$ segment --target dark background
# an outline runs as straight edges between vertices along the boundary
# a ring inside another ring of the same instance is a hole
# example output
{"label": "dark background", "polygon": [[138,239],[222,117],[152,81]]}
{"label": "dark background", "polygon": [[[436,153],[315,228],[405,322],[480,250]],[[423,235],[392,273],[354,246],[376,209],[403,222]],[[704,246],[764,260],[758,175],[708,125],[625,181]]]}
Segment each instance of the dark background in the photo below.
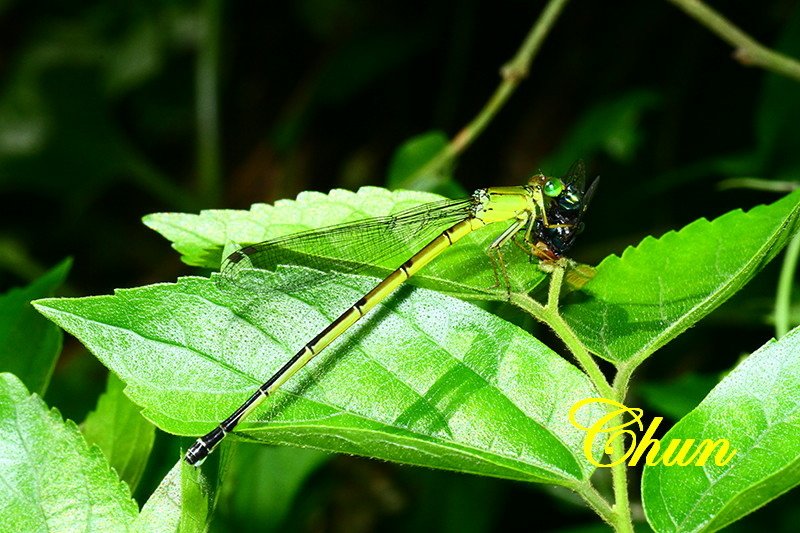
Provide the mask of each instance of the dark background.
{"label": "dark background", "polygon": [[[75,261],[64,295],[91,295],[191,274],[164,240],[140,223],[149,212],[248,207],[252,203],[293,197],[301,191],[384,184],[393,152],[412,136],[436,129],[452,136],[479,111],[499,82],[499,68],[514,55],[545,2],[467,0],[463,2],[298,0],[293,2],[85,1],[4,1],[0,10],[0,290],[30,281],[68,255]],[[617,1],[569,3],[534,62],[531,73],[485,131],[457,162],[451,177],[465,189],[520,182],[537,169],[559,175],[578,157],[603,178],[573,258],[593,264],[648,235],[661,235],[693,220],[776,200],[779,194],[719,187],[721,180],[745,177],[795,181],[800,173],[800,84],[735,62],[730,48],[668,2]],[[598,523],[565,493],[539,487],[340,457],[321,465],[304,485],[282,529],[347,531],[394,530],[551,530]],[[699,400],[725,370],[774,334],[770,319],[778,268],[772,265],[735,299],[657,354],[638,376],[631,397],[659,415],[659,399],[676,393],[674,379]],[[104,369],[78,343],[68,340],[46,400],[72,419],[82,420],[104,387]],[[800,58],[800,9],[794,0],[711,4],[761,42]],[[795,492],[735,527],[790,531],[799,518],[790,508]],[[172,439],[161,435],[149,475],[137,495],[141,504],[174,459]],[[230,505],[218,518],[218,528],[254,524]],[[218,94],[198,107],[198,93],[216,81]],[[217,140],[197,123],[217,116]]]}

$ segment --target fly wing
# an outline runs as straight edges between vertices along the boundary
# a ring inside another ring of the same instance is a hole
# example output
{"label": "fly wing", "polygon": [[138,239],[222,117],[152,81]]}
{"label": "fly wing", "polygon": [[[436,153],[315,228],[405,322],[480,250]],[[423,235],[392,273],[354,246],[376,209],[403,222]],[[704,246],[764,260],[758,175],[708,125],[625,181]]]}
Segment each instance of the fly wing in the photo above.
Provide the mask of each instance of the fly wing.
{"label": "fly wing", "polygon": [[565,175],[561,178],[565,185],[570,186],[575,185],[579,191],[583,191],[585,186],[585,165],[583,160],[579,159],[572,164]]}
{"label": "fly wing", "polygon": [[221,278],[224,282],[230,282],[242,289],[246,289],[244,271],[252,269],[265,270],[275,272],[279,265],[300,265],[313,269],[302,279],[293,278],[291,287],[276,286],[275,290],[297,290],[324,282],[329,272],[353,273],[374,270],[392,270],[447,228],[470,215],[473,203],[472,199],[463,199],[429,203],[402,211],[392,215],[351,222],[298,233],[243,247],[229,255],[222,265]]}
{"label": "fly wing", "polygon": [[585,213],[592,198],[599,184],[600,177],[599,176],[594,179],[585,192],[583,196],[581,209],[582,213]]}

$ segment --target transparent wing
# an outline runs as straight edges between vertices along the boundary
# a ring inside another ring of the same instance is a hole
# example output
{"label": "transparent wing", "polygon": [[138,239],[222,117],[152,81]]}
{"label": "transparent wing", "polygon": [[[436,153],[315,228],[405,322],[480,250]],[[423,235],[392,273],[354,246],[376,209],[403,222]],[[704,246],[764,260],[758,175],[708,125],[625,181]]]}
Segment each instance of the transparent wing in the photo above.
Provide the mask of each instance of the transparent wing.
{"label": "transparent wing", "polygon": [[435,202],[411,208],[389,216],[370,218],[298,233],[243,247],[229,255],[222,265],[221,280],[246,289],[247,277],[242,274],[248,269],[275,271],[279,265],[302,265],[313,269],[306,278],[299,280],[293,278],[291,287],[278,285],[275,290],[297,290],[324,282],[326,272],[356,273],[373,268],[394,269],[447,228],[472,214],[473,199],[463,199]]}
{"label": "transparent wing", "polygon": [[592,182],[588,188],[583,195],[581,211],[585,213],[591,200],[593,197],[599,184],[599,175]]}
{"label": "transparent wing", "polygon": [[577,185],[579,191],[583,191],[585,186],[585,163],[580,159],[575,161],[561,179],[566,186]]}

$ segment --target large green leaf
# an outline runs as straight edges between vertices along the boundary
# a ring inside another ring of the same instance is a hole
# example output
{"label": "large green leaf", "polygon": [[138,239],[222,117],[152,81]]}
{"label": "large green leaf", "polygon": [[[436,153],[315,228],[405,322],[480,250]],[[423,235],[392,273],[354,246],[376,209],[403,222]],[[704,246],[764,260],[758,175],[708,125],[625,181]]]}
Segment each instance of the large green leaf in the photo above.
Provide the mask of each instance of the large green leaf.
{"label": "large green leaf", "polygon": [[797,230],[800,211],[800,190],[770,205],[759,206],[747,212],[739,210],[730,212],[712,221],[701,219],[676,232],[670,232],[659,238],[646,237],[636,248],[628,248],[621,257],[609,256],[597,267],[596,276],[571,299],[566,299],[563,311],[565,318],[589,349],[611,362],[636,365],[705,316],[740,289],[781,250]]}
{"label": "large green leaf", "polygon": [[[374,311],[278,392],[269,403],[243,424],[237,433],[250,439],[273,444],[293,444],[451,470],[573,486],[586,481],[592,470],[579,448],[583,435],[567,422],[567,412],[575,401],[595,394],[586,376],[521,329],[462,301],[430,291],[407,287]],[[146,410],[142,412],[167,432],[196,436],[212,429],[314,335],[376,283],[376,279],[344,275],[322,288],[313,286],[292,294],[275,291],[277,276],[284,287],[306,269],[284,268],[277,275],[250,270],[252,302],[203,278],[183,278],[179,282],[118,291],[114,296],[41,300],[36,308],[73,334],[127,383],[126,393]]]}
{"label": "large green leaf", "polygon": [[[169,239],[187,264],[218,269],[228,243],[254,243],[282,236],[341,223],[390,214],[426,203],[443,200],[442,196],[410,191],[391,192],[377,187],[364,187],[355,193],[344,190],[333,190],[328,195],[312,192],[301,193],[296,200],[280,200],[273,205],[254,204],[249,211],[233,210],[207,210],[198,215],[175,213],[159,213],[146,216],[143,222]],[[411,279],[412,284],[470,298],[507,300],[506,286],[499,284],[486,250],[503,228],[503,224],[497,224],[471,233]],[[513,290],[531,291],[546,277],[518,246],[507,246],[504,250],[504,260],[515,268],[508,269]],[[381,277],[398,266],[397,261],[388,261],[375,252],[373,259],[360,271]],[[378,251],[387,245],[385,239],[374,240],[362,244]],[[407,250],[409,256],[418,250]]]}
{"label": "large green leaf", "polygon": [[673,427],[662,439],[664,445],[674,439],[727,439],[737,452],[728,465],[716,466],[713,455],[705,466],[646,466],[643,478],[643,502],[648,521],[659,532],[715,531],[751,512],[800,483],[800,327],[778,341],[771,341],[750,356],[715,387],[698,407]]}
{"label": "large green leaf", "polygon": [[65,260],[57,266],[25,288],[15,289],[0,297],[0,371],[13,373],[23,381],[28,389],[41,395],[45,392],[62,346],[63,336],[61,330],[42,318],[30,305],[31,300],[52,296],[54,292],[64,281],[70,269],[71,261]]}
{"label": "large green leaf", "polygon": [[81,428],[84,435],[88,442],[98,445],[121,478],[127,482],[132,491],[136,488],[146,467],[155,436],[155,427],[141,416],[139,407],[134,404],[123,394],[124,384],[117,376],[110,372],[105,393],[99,398],[96,410],[88,415]]}
{"label": "large green leaf", "polygon": [[99,449],[89,446],[71,421],[64,422],[57,412],[48,410],[40,398],[30,394],[16,376],[5,373],[0,375],[0,431],[4,437],[0,441],[0,460],[2,464],[2,487],[0,491],[0,531],[123,531],[138,514],[137,504],[131,499],[129,490],[109,466]]}

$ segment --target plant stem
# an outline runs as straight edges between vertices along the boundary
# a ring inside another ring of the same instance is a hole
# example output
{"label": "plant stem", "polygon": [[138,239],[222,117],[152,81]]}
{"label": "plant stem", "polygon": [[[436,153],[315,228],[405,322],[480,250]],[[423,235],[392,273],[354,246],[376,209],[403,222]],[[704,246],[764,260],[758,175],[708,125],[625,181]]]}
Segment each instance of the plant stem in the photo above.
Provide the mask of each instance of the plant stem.
{"label": "plant stem", "polygon": [[791,192],[800,188],[799,182],[787,181],[780,181],[757,178],[740,177],[738,178],[730,178],[719,181],[717,185],[719,190],[724,190],[740,188],[762,191],[785,193]]}
{"label": "plant stem", "polygon": [[567,346],[578,361],[582,368],[590,378],[600,394],[605,397],[613,397],[614,391],[612,390],[599,367],[588,351],[572,329],[561,316],[556,309],[552,309],[548,307],[546,310],[546,321]]}
{"label": "plant stem", "polygon": [[[558,303],[565,270],[563,265],[557,265],[552,272],[548,294],[548,304],[544,306],[526,295],[512,294],[511,302],[546,324],[561,338],[602,396],[624,403],[630,378],[634,367],[620,366],[612,387],[608,383],[597,364],[588,351],[560,314],[558,310]],[[576,490],[594,510],[618,532],[633,533],[627,478],[627,465],[620,461],[625,452],[625,442],[621,439],[614,439],[610,456],[612,464],[612,482],[615,504],[609,509],[606,501],[590,486],[591,490],[582,489]]]}
{"label": "plant stem", "polygon": [[614,512],[606,499],[602,497],[596,489],[590,483],[586,483],[586,485],[574,489],[576,493],[580,495],[584,500],[603,520],[613,527],[615,527],[616,519]]}
{"label": "plant stem", "polygon": [[526,294],[512,293],[511,298],[511,303],[518,306],[538,320],[548,325],[562,340],[591,380],[601,395],[609,398],[614,397],[614,392],[597,364],[571,328],[561,316],[558,310],[558,298],[564,273],[563,267],[556,267],[551,277],[548,299],[548,305],[544,306]]}
{"label": "plant stem", "polygon": [[565,268],[556,267],[551,274],[550,284],[548,290],[548,296],[547,309],[558,309],[560,294],[563,282],[565,272]]}
{"label": "plant stem", "polygon": [[[612,443],[612,451],[610,455],[612,463],[612,484],[614,495],[614,502],[613,510],[615,517],[614,527],[617,532],[633,532],[627,477],[628,468],[625,462],[618,462],[625,453],[625,437],[616,439]],[[619,367],[613,383],[614,394],[613,399],[624,404],[630,379],[634,366],[623,366]],[[622,420],[617,420],[613,424],[622,423]]]}
{"label": "plant stem", "polygon": [[757,66],[800,81],[800,62],[790,57],[767,48],[744,32],[720,14],[699,0],[669,0],[722,39],[735,48],[734,56],[741,64],[749,66]]}
{"label": "plant stem", "polygon": [[202,27],[199,38],[196,72],[197,155],[198,193],[207,207],[218,203],[221,185],[218,108],[218,89],[220,42],[220,21],[222,13],[222,0],[204,0],[202,12]]}
{"label": "plant stem", "polygon": [[550,0],[542,12],[514,57],[501,68],[502,81],[488,101],[475,118],[453,137],[450,142],[408,178],[408,188],[414,188],[414,183],[425,177],[436,173],[451,162],[472,143],[477,136],[482,132],[507,101],[521,81],[528,75],[531,63],[568,0]]}
{"label": "plant stem", "polygon": [[793,237],[786,250],[779,280],[776,298],[775,311],[775,322],[776,338],[780,338],[788,332],[791,326],[790,322],[791,296],[794,277],[800,253],[800,232]]}

